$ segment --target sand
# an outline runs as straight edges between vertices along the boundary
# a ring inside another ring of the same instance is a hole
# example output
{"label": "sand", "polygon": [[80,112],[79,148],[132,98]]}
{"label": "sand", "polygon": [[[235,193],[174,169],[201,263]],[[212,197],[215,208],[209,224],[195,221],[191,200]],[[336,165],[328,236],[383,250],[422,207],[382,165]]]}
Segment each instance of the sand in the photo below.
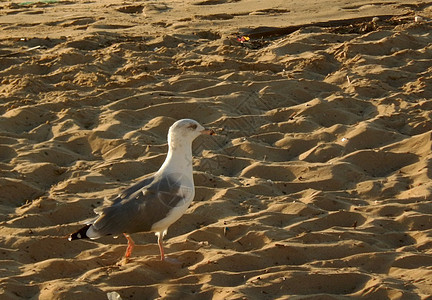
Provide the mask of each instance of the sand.
{"label": "sand", "polygon": [[[75,1],[0,2],[0,299],[107,299],[107,293],[116,292],[124,299],[431,299],[432,289],[431,121],[432,73],[432,3],[428,1],[267,1],[251,0]],[[167,254],[181,263],[160,262],[156,238],[152,233],[134,234],[137,247],[129,263],[117,266],[127,246],[124,237],[68,242],[66,236],[80,227],[80,221],[94,216],[93,209],[106,202],[129,184],[158,169],[165,157],[167,129],[175,120],[190,117],[217,131],[218,136],[198,138],[193,145],[196,198],[187,213],[171,227],[165,240]]]}

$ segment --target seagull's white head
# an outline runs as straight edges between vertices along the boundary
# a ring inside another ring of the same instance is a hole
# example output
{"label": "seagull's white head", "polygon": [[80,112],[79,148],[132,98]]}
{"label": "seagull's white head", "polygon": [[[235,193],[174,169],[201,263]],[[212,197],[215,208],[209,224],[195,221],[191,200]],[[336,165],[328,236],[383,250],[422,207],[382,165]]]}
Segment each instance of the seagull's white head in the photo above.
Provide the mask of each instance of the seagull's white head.
{"label": "seagull's white head", "polygon": [[186,143],[191,144],[194,139],[200,135],[203,134],[213,135],[214,134],[213,130],[207,130],[201,125],[197,121],[190,119],[182,119],[177,121],[169,128],[168,137],[168,141],[170,145],[174,147],[179,144],[183,144],[186,145]]}

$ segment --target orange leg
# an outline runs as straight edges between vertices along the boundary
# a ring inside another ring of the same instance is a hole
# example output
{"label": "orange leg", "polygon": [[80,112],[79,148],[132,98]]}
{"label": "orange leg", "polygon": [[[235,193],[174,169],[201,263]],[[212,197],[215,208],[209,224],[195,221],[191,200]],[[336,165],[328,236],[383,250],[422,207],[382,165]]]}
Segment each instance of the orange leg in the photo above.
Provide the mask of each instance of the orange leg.
{"label": "orange leg", "polygon": [[125,257],[126,259],[129,258],[132,252],[135,245],[134,241],[132,239],[129,234],[123,233],[126,238],[128,241],[128,246],[126,250]]}
{"label": "orange leg", "polygon": [[164,261],[165,259],[164,251],[163,246],[163,236],[164,235],[160,234],[158,236],[158,243],[160,251],[161,257],[161,261]]}

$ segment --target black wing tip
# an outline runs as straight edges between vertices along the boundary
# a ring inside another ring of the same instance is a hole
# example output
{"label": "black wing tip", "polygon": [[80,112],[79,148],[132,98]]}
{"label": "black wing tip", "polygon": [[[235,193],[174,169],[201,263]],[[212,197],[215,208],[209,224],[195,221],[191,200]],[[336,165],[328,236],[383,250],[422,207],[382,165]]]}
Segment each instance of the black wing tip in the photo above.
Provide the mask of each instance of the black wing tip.
{"label": "black wing tip", "polygon": [[89,238],[86,233],[87,233],[87,231],[91,225],[92,224],[88,224],[77,231],[71,234],[68,238],[69,241],[71,241],[79,239],[85,239]]}

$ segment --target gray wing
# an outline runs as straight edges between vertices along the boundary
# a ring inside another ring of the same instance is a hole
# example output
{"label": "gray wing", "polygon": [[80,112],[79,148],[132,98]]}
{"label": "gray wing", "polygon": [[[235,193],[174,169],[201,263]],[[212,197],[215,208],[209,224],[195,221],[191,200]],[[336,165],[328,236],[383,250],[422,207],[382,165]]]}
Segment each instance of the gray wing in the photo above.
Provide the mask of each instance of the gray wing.
{"label": "gray wing", "polygon": [[[146,178],[134,184],[123,191],[119,194],[113,199],[111,200],[112,204],[113,205],[114,205],[121,202],[140,190],[152,183],[156,177],[152,176],[148,178]],[[106,207],[98,207],[94,209],[94,212],[100,215]],[[87,221],[89,220],[84,221],[88,224],[95,223],[93,222],[99,218],[97,216],[96,218],[89,219],[93,221],[89,222]]]}
{"label": "gray wing", "polygon": [[138,191],[151,184],[151,182],[153,182],[155,178],[156,177],[152,176],[151,177],[144,179],[134,184],[122,192],[113,200],[114,204],[121,202],[122,200],[127,198]]}
{"label": "gray wing", "polygon": [[142,182],[138,183],[125,191],[118,197],[111,206],[103,208],[100,216],[93,224],[93,230],[98,236],[111,235],[119,235],[123,233],[145,232],[150,231],[153,224],[165,218],[173,207],[177,206],[184,198],[181,193],[181,186],[177,180],[166,176],[160,176],[149,179],[150,184],[146,185]]}

